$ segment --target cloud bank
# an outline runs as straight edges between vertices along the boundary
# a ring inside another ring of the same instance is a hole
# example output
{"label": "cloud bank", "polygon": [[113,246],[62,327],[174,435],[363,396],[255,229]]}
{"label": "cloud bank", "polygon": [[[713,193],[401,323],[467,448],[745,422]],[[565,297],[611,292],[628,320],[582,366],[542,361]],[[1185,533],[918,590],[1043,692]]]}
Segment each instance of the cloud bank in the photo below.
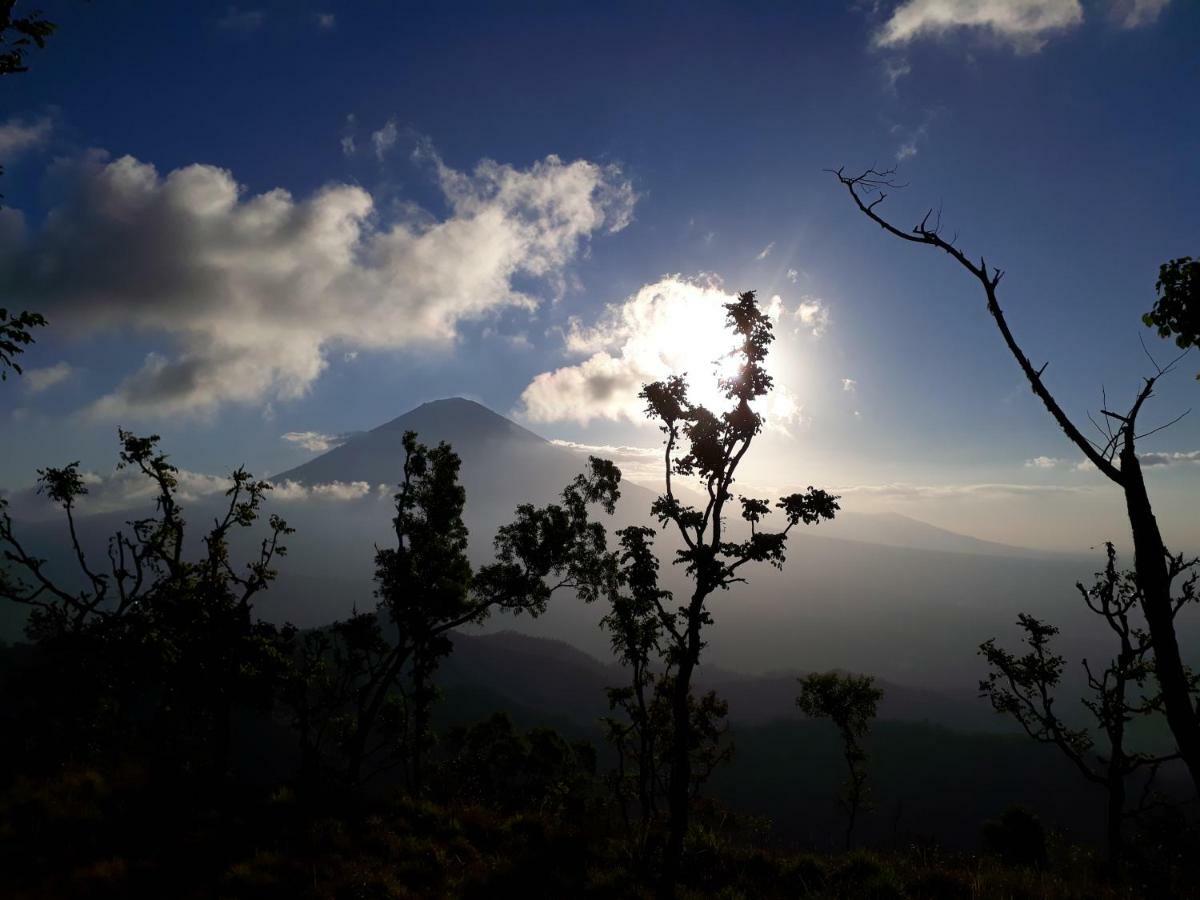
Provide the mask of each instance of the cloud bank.
{"label": "cloud bank", "polygon": [[162,175],[153,166],[127,155],[113,161],[97,152],[66,168],[67,197],[32,237],[17,227],[0,233],[0,289],[17,303],[44,311],[58,326],[82,332],[106,329],[167,336],[169,347],[154,352],[90,410],[101,417],[211,413],[224,403],[251,404],[301,397],[321,374],[330,350],[391,349],[452,343],[460,323],[511,308],[533,309],[539,303],[527,287],[532,281],[560,288],[567,268],[593,233],[620,231],[630,220],[636,194],[616,166],[548,157],[524,170],[486,160],[470,172],[454,171],[427,148],[421,157],[431,167],[449,211],[442,219],[418,211],[405,220],[384,224],[369,193],[357,186],[332,184],[301,200],[280,188],[249,197],[226,169],[197,163]]}

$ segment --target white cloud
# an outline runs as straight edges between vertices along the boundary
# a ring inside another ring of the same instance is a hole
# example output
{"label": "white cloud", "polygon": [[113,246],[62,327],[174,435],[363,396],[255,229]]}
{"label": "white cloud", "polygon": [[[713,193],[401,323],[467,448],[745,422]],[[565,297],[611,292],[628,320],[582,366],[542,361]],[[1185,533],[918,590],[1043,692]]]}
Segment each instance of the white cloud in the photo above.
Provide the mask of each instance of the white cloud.
{"label": "white cloud", "polygon": [[1069,465],[1071,461],[1058,458],[1054,458],[1046,456],[1039,456],[1031,459],[1026,460],[1024,464],[1026,468],[1050,469],[1065,465]]}
{"label": "white cloud", "polygon": [[772,252],[775,246],[775,242],[771,241],[755,256],[756,260],[765,260]]}
{"label": "white cloud", "polygon": [[786,272],[787,279],[794,284],[798,282],[801,272],[794,268],[789,268]]}
{"label": "white cloud", "polygon": [[[568,354],[588,357],[580,363],[537,375],[521,395],[521,412],[533,422],[573,420],[585,424],[593,419],[622,419],[644,422],[643,403],[637,395],[642,385],[674,374],[687,375],[693,400],[718,409],[727,403],[716,382],[718,365],[728,366],[735,343],[725,323],[724,305],[737,299],[714,278],[686,279],[674,274],[644,287],[623,302],[609,305],[596,323],[588,328],[574,319],[565,339]],[[801,410],[794,396],[778,376],[764,413],[770,427],[780,428],[800,419]],[[773,296],[764,309],[776,319],[785,314],[782,300]]]}
{"label": "white cloud", "polygon": [[328,30],[334,28],[336,24],[336,18],[334,13],[317,13],[315,18],[318,27],[324,30]]}
{"label": "white cloud", "polygon": [[617,464],[625,479],[655,484],[663,479],[664,474],[663,447],[642,447],[623,445],[596,445],[556,439],[551,441],[552,444],[574,451],[610,460]]}
{"label": "white cloud", "polygon": [[1139,461],[1143,467],[1171,465],[1177,463],[1189,463],[1200,464],[1200,451],[1145,453],[1139,455]]}
{"label": "white cloud", "polygon": [[804,295],[794,312],[794,317],[800,324],[802,329],[810,332],[813,337],[821,337],[829,326],[831,319],[829,309],[821,299],[810,295]]}
{"label": "white cloud", "polygon": [[397,126],[394,120],[390,120],[381,128],[371,134],[371,141],[377,159],[382,162],[388,152],[394,147],[397,142],[399,134]]}
{"label": "white cloud", "polygon": [[894,10],[874,39],[876,46],[887,47],[901,46],[923,37],[936,37],[958,29],[982,29],[1011,44],[1020,52],[1037,52],[1050,36],[1077,26],[1083,21],[1083,9],[1079,0],[904,0]]}
{"label": "white cloud", "polygon": [[[90,471],[80,472],[88,493],[77,500],[80,513],[95,514],[124,510],[153,503],[158,493],[157,486],[136,469],[125,468],[103,475]],[[226,492],[231,483],[228,477],[211,475],[180,469],[177,474],[176,498],[182,503],[192,502],[200,498]],[[33,487],[7,494],[14,518],[41,519],[57,516],[57,506]]]}
{"label": "white cloud", "polygon": [[623,445],[605,445],[589,444],[559,439],[554,439],[549,442],[559,447],[610,459],[653,459],[657,460],[663,458],[663,450],[659,448],[652,448]]}
{"label": "white cloud", "polygon": [[269,499],[289,503],[312,501],[323,501],[346,502],[363,499],[374,494],[381,497],[390,495],[390,486],[383,484],[373,487],[366,481],[343,482],[337,481],[307,485],[291,480],[273,482]]}
{"label": "white cloud", "polygon": [[849,393],[855,393],[857,388],[857,380],[850,378],[843,378],[841,381],[843,391]]}
{"label": "white cloud", "polygon": [[[1150,452],[1139,454],[1139,461],[1143,467],[1165,466],[1180,463],[1200,463],[1200,451],[1176,451],[1174,452]],[[1039,456],[1024,462],[1026,468],[1050,469],[1059,468],[1069,468],[1079,471],[1091,471],[1094,465],[1088,460],[1077,460]]]}
{"label": "white cloud", "polygon": [[900,79],[910,74],[912,70],[908,60],[902,57],[884,59],[883,70],[888,90],[895,93],[897,89],[897,84]]}
{"label": "white cloud", "polygon": [[31,369],[26,369],[23,374],[22,380],[27,389],[32,393],[40,393],[68,379],[74,370],[66,361],[61,361],[48,367]]}
{"label": "white cloud", "polygon": [[11,118],[0,125],[0,161],[10,162],[20,154],[44,143],[50,136],[53,130],[53,120],[46,115],[31,122],[20,118]]}
{"label": "white cloud", "polygon": [[227,169],[194,164],[162,176],[153,166],[128,156],[112,161],[95,153],[68,169],[69,195],[30,239],[12,229],[0,234],[0,291],[16,303],[43,311],[60,328],[86,334],[105,329],[166,335],[173,346],[147,355],[142,366],[94,404],[92,414],[105,417],[210,413],[224,403],[255,405],[303,396],[325,368],[328,344],[339,344],[339,351],[445,345],[456,339],[458,324],[511,308],[534,310],[539,302],[528,290],[539,283],[561,288],[566,269],[593,233],[617,231],[629,223],[636,196],[616,166],[548,157],[524,170],[486,160],[469,173],[452,170],[427,148],[423,151],[450,210],[441,221],[427,214],[388,223],[377,213],[371,195],[360,187],[333,183],[302,200],[281,189],[247,197]]}
{"label": "white cloud", "polygon": [[314,431],[306,431],[304,432],[289,432],[280,436],[282,440],[296,444],[307,450],[315,452],[325,452],[345,443],[352,435],[348,434],[332,435]]}
{"label": "white cloud", "polygon": [[1156,22],[1162,12],[1169,4],[1170,0],[1113,0],[1111,11],[1113,17],[1122,27],[1131,29],[1152,24]]}
{"label": "white cloud", "polygon": [[898,147],[895,156],[897,162],[903,162],[917,155],[921,145],[927,139],[930,125],[935,117],[935,111],[926,109],[923,119],[919,125],[914,128],[906,129],[900,125],[893,126],[892,133],[905,135],[902,142]]}

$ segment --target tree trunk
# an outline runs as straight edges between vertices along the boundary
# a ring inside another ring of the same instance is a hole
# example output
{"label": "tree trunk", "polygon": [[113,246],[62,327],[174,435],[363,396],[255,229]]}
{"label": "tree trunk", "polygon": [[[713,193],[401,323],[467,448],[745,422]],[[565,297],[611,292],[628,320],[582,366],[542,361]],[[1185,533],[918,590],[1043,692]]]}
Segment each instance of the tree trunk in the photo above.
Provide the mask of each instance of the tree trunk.
{"label": "tree trunk", "polygon": [[1122,828],[1125,803],[1125,782],[1122,774],[1118,772],[1109,774],[1107,787],[1108,791],[1106,830],[1106,839],[1108,863],[1114,872],[1120,864],[1123,853],[1123,833]]}
{"label": "tree trunk", "polygon": [[1120,455],[1127,511],[1134,543],[1136,581],[1142,593],[1142,606],[1153,644],[1155,672],[1161,690],[1165,714],[1178,748],[1196,787],[1200,792],[1200,724],[1192,702],[1187,673],[1182,660],[1174,624],[1167,555],[1146,489],[1142,471],[1135,454],[1129,448]]}
{"label": "tree trunk", "polygon": [[691,679],[700,650],[699,617],[705,595],[697,591],[689,609],[688,620],[687,647],[677,666],[672,696],[672,728],[671,764],[668,783],[668,808],[669,824],[667,845],[665,851],[660,896],[668,898],[673,897],[678,878],[689,821],[691,770],[690,762],[691,726],[689,704]]}

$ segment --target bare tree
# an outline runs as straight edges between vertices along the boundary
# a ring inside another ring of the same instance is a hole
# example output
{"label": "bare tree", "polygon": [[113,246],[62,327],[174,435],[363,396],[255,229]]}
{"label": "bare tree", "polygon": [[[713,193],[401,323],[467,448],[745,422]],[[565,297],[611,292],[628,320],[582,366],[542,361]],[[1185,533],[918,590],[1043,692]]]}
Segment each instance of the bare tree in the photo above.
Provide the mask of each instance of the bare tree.
{"label": "bare tree", "polygon": [[1154,667],[1161,688],[1164,713],[1195,785],[1200,789],[1200,714],[1193,701],[1190,676],[1182,658],[1174,624],[1176,610],[1172,601],[1172,582],[1179,574],[1172,560],[1177,560],[1165,546],[1151,503],[1137,451],[1137,440],[1173,424],[1139,432],[1139,416],[1159,379],[1171,372],[1181,357],[1162,367],[1154,362],[1155,374],[1145,379],[1129,408],[1124,413],[1101,409],[1100,441],[1091,441],[1064,411],[1043,380],[1048,363],[1036,368],[1017,342],[998,301],[998,289],[1004,273],[981,257],[977,265],[951,240],[940,234],[940,218],[931,209],[915,227],[906,231],[882,217],[878,211],[891,189],[901,188],[893,171],[869,169],[859,175],[848,175],[841,168],[834,173],[861,212],[892,236],[944,252],[977,281],[986,299],[986,306],[1005,344],[1033,390],[1062,431],[1094,467],[1123,491],[1134,546],[1136,579],[1142,608],[1154,647]]}
{"label": "bare tree", "polygon": [[[758,526],[771,512],[769,501],[740,496],[740,515],[750,527],[747,538],[732,541],[725,530],[726,504],[735,497],[731,490],[739,466],[763,426],[763,418],[750,404],[770,392],[773,382],[764,365],[773,337],[771,321],[758,307],[752,290],[726,306],[727,322],[740,343],[732,355],[738,363],[734,376],[720,379],[720,386],[732,407],[719,415],[689,400],[685,380],[678,376],[646,385],[640,395],[647,402],[647,416],[658,423],[665,436],[664,463],[666,491],[652,503],[652,512],[664,527],[673,525],[683,543],[675,563],[683,565],[693,584],[691,596],[678,610],[669,611],[656,601],[663,628],[666,657],[674,672],[670,691],[672,728],[667,796],[669,822],[661,888],[664,894],[672,894],[677,880],[688,824],[693,780],[691,751],[696,741],[691,683],[704,643],[701,633],[712,620],[706,604],[712,594],[745,580],[740,570],[750,562],[766,562],[782,568],[787,536],[793,526],[832,519],[838,509],[837,498],[816,487],[782,498],[775,505],[788,521],[782,531],[761,531]],[[701,509],[685,503],[674,493],[674,477],[697,478],[705,501]]]}

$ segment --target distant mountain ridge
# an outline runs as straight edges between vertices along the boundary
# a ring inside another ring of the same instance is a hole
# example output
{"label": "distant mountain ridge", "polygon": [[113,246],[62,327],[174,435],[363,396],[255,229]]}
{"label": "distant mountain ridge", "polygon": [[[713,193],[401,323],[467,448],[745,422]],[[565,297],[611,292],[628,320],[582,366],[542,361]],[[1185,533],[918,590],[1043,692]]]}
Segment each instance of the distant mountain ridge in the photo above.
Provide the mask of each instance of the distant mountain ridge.
{"label": "distant mountain ridge", "polygon": [[[462,480],[468,491],[468,504],[505,497],[523,503],[516,493],[536,503],[547,500],[586,466],[586,455],[557,445],[475,401],[456,397],[427,402],[369,431],[360,432],[346,442],[302,464],[272,477],[276,482],[291,481],[306,485],[362,481],[373,485],[398,483],[403,456],[402,437],[407,430],[415,431],[420,441],[431,446],[445,440],[462,459]],[[944,529],[897,513],[863,513],[846,511],[820,529],[821,536],[912,549],[987,555],[1048,557],[1056,554],[984,540]],[[652,498],[648,490],[625,480],[622,490],[648,503]],[[503,485],[482,476],[489,471],[499,474]]]}
{"label": "distant mountain ridge", "polygon": [[[460,479],[467,492],[467,515],[469,520],[499,524],[522,502],[544,503],[554,499],[566,484],[587,467],[585,455],[560,447],[476,402],[459,397],[428,402],[298,466],[272,477],[273,482],[293,481],[304,485],[362,481],[372,485],[393,485],[400,481],[404,456],[402,441],[405,431],[415,431],[420,442],[430,446],[446,441],[462,461]],[[652,496],[641,487],[628,483],[622,484],[622,494],[635,495],[648,506]]]}

